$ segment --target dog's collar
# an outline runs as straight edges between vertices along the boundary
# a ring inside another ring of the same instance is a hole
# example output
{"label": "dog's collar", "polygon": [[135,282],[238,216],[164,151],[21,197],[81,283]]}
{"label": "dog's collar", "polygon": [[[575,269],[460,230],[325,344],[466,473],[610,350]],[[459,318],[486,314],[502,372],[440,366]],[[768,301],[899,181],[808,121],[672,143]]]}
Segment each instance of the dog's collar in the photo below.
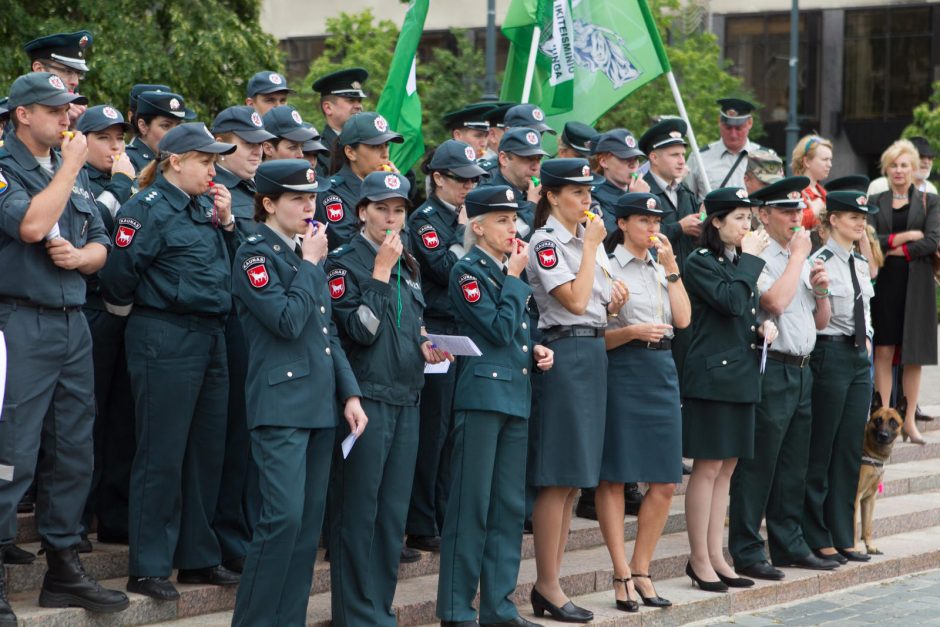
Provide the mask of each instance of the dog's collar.
{"label": "dog's collar", "polygon": [[885,464],[883,461],[874,458],[863,454],[861,461],[862,464],[872,466],[876,468],[883,468]]}

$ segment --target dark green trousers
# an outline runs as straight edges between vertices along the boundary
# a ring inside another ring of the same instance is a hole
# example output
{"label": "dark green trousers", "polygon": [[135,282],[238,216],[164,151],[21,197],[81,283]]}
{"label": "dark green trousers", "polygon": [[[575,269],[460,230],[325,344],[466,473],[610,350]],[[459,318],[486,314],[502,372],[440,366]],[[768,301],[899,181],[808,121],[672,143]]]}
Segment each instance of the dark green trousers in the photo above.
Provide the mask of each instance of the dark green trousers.
{"label": "dark green trousers", "polygon": [[[17,528],[16,507],[37,474],[37,526],[44,546],[54,549],[65,549],[78,543],[83,509],[90,486],[93,462],[94,389],[91,338],[85,316],[80,312],[56,312],[0,303],[0,329],[4,333],[7,352],[7,372],[0,427],[0,542],[14,541]],[[37,467],[40,442],[45,452]]]}
{"label": "dark green trousers", "polygon": [[128,322],[125,337],[129,371],[135,400],[137,446],[130,479],[129,525],[130,539],[129,575],[140,577],[168,577],[173,568],[194,569],[218,565],[222,561],[219,544],[211,525],[221,484],[228,396],[228,377],[223,329],[218,321],[169,314],[161,318],[132,312]]}
{"label": "dark green trousers", "polygon": [[479,622],[484,624],[510,621],[519,615],[512,600],[519,572],[525,502],[525,476],[528,429],[527,420],[496,412],[462,411],[456,413],[454,430],[450,488],[442,539],[440,572],[438,583],[437,615],[443,621],[474,621],[478,617],[473,605],[479,583],[480,595]]}
{"label": "dark green trousers", "polygon": [[[330,559],[332,624],[337,627],[395,626],[397,622],[392,607],[397,584],[399,564],[418,445],[418,406],[397,406],[362,397],[362,406],[369,419],[366,429],[356,442],[348,457],[343,461],[340,446],[334,447],[334,461],[330,492],[331,504]],[[342,427],[337,434],[338,441],[348,435],[349,427]]]}
{"label": "dark green trousers", "polygon": [[765,559],[764,542],[760,532],[762,518],[766,517],[771,562],[777,564],[786,564],[804,557],[811,551],[803,537],[801,525],[806,475],[810,445],[812,374],[809,364],[803,368],[768,359],[762,381],[762,398],[756,409],[754,458],[739,460],[731,480],[729,518],[729,549],[736,568],[744,568]]}
{"label": "dark green trousers", "polygon": [[287,427],[260,427],[251,430],[252,453],[258,464],[262,503],[261,518],[255,527],[238,590],[232,624],[246,627],[287,626],[305,626],[319,534],[322,523],[333,448],[335,441],[335,429],[302,429]]}
{"label": "dark green trousers", "polygon": [[865,348],[858,349],[847,343],[819,342],[812,355],[813,378],[811,442],[802,527],[807,543],[814,549],[829,547],[854,548],[854,506],[859,478],[865,425],[868,419],[872,387],[869,357]]}

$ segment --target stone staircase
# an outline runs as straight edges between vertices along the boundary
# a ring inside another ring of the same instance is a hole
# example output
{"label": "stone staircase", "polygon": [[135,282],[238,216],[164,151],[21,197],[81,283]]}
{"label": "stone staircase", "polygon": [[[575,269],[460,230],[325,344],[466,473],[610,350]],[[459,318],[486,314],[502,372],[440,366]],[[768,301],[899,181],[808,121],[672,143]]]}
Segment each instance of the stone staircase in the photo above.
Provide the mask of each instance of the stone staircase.
{"label": "stone staircase", "polygon": [[[884,554],[865,564],[849,564],[827,573],[786,568],[787,578],[781,582],[758,582],[755,587],[719,594],[699,592],[683,574],[688,552],[683,506],[684,485],[680,488],[650,569],[660,595],[673,600],[674,606],[666,610],[642,607],[636,615],[617,611],[613,603],[610,562],[596,522],[574,518],[563,568],[562,586],[575,602],[595,612],[594,623],[608,625],[676,625],[758,609],[940,566],[940,425],[926,424],[927,446],[898,443],[885,474],[884,491],[875,510],[875,540]],[[7,581],[12,603],[22,625],[36,626],[133,625],[156,624],[221,626],[230,624],[236,590],[200,585],[177,585],[182,597],[175,603],[159,602],[130,593],[131,606],[123,613],[99,616],[77,608],[45,609],[36,605],[45,564],[41,558],[29,566],[7,566]],[[424,553],[420,561],[402,565],[395,603],[400,625],[435,625],[435,602],[439,561],[437,555]],[[127,572],[127,547],[97,543],[93,534],[94,553],[81,556],[88,571],[108,586],[123,589]],[[308,611],[308,625],[328,625],[330,616],[329,571],[320,554],[317,561]],[[528,597],[535,578],[532,537],[526,535],[515,600],[525,618],[534,619]],[[35,553],[39,549],[33,515],[20,515],[18,543]],[[625,521],[625,539],[630,543],[636,536],[636,519],[628,516]],[[555,624],[548,617],[533,620],[545,624]],[[940,407],[927,407],[928,413],[940,414]]]}

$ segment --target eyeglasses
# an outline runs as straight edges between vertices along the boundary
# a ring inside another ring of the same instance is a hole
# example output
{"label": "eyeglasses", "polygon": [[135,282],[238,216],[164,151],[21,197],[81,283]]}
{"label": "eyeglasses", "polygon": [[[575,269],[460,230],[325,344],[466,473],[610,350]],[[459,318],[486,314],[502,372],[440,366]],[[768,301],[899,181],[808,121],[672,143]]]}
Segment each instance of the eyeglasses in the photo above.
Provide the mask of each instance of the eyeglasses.
{"label": "eyeglasses", "polygon": [[64,74],[69,76],[74,75],[80,80],[84,79],[86,75],[86,72],[77,70],[60,64],[48,61],[44,61],[43,66],[49,70],[57,73]]}
{"label": "eyeglasses", "polygon": [[446,171],[440,173],[445,177],[462,185],[470,184],[475,185],[479,183],[481,177],[474,177],[470,178],[460,177],[452,172]]}

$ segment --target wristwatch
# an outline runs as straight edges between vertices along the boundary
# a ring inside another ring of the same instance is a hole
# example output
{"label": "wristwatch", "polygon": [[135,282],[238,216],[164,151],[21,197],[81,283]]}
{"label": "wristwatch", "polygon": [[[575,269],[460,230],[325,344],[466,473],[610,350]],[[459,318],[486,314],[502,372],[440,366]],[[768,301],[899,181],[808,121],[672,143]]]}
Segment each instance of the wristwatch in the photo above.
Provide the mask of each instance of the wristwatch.
{"label": "wristwatch", "polygon": [[680,278],[680,274],[678,273],[671,273],[666,275],[666,278],[668,282],[673,283],[677,282]]}

